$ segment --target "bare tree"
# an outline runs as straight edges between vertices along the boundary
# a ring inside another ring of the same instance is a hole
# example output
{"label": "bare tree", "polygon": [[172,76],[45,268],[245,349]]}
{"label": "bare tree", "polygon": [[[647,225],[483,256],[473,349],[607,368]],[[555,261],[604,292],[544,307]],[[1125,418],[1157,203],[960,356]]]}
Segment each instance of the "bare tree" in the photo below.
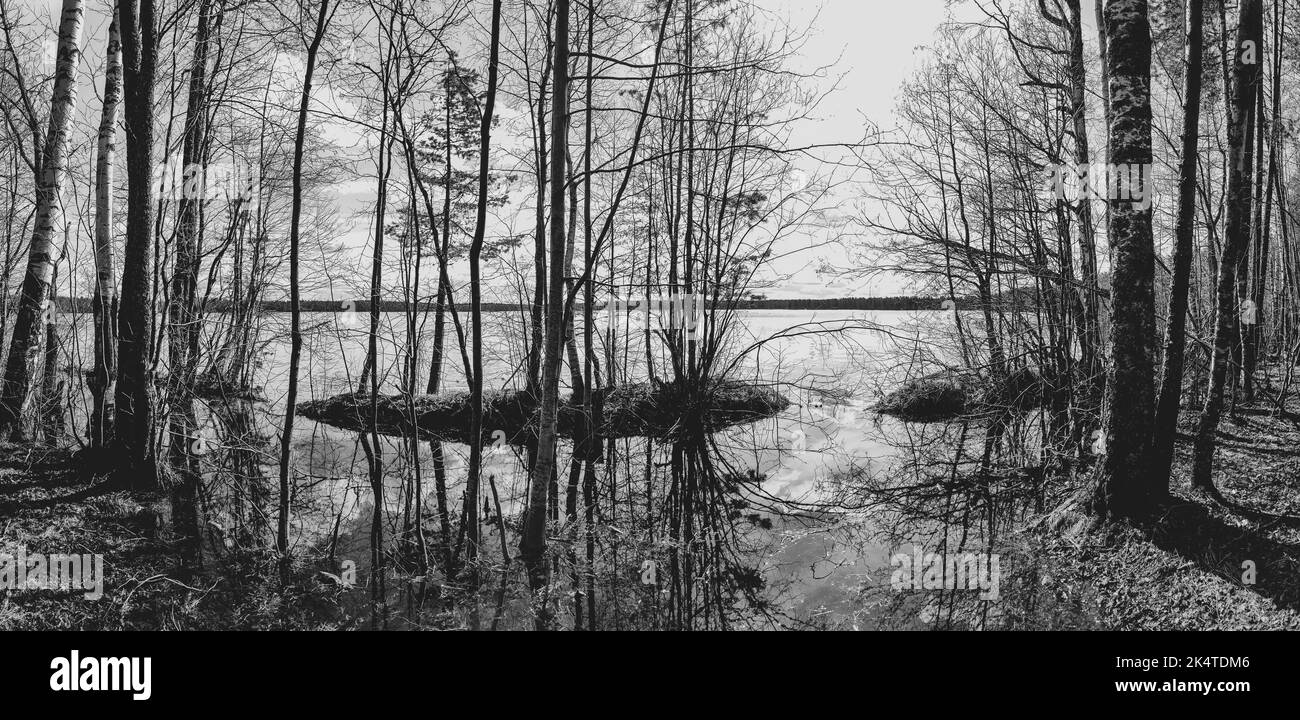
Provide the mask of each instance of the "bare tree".
{"label": "bare tree", "polygon": [[45,335],[45,322],[55,264],[60,253],[55,228],[63,222],[62,194],[76,99],[76,72],[81,56],[80,44],[84,10],[84,0],[63,0],[57,51],[56,72],[48,128],[41,153],[34,225],[29,251],[28,265],[21,292],[16,320],[10,343],[0,398],[0,435],[24,436],[23,419],[29,400],[33,378],[42,357]]}
{"label": "bare tree", "polygon": [[541,414],[539,420],[537,456],[531,471],[528,506],[520,553],[528,569],[530,584],[534,590],[540,589],[546,582],[546,570],[543,562],[548,492],[556,465],[556,456],[560,366],[563,356],[565,305],[564,265],[567,241],[565,229],[565,187],[568,153],[569,0],[557,0],[555,18],[551,128],[552,132],[550,191],[549,279],[545,345],[543,349]]}
{"label": "bare tree", "polygon": [[462,522],[467,534],[467,547],[466,558],[471,574],[477,576],[474,561],[480,545],[478,505],[482,459],[483,415],[483,351],[480,263],[486,233],[492,124],[494,117],[499,69],[498,65],[500,45],[501,0],[493,0],[490,25],[489,56],[486,92],[480,130],[478,204],[473,235],[469,252],[472,337],[472,356],[470,377],[471,411],[469,475],[467,479],[465,513]]}
{"label": "bare tree", "polygon": [[1262,74],[1259,55],[1262,45],[1262,6],[1260,0],[1241,0],[1238,7],[1238,28],[1232,66],[1232,112],[1228,128],[1228,180],[1224,246],[1219,263],[1216,296],[1214,350],[1206,399],[1197,426],[1192,477],[1194,486],[1213,489],[1211,474],[1216,445],[1216,434],[1224,404],[1225,385],[1230,371],[1236,378],[1239,368],[1233,361],[1240,339],[1240,323],[1238,315],[1236,287],[1249,241],[1252,194],[1251,180],[1254,155],[1249,141]]}
{"label": "bare tree", "polygon": [[115,9],[108,33],[103,101],[96,154],[95,273],[96,282],[92,308],[95,320],[94,370],[89,382],[93,400],[90,428],[91,446],[102,447],[109,444],[112,434],[113,394],[117,371],[116,345],[117,339],[118,290],[113,247],[113,167],[115,162],[118,109],[122,94],[122,66],[121,43],[117,14]]}
{"label": "bare tree", "polygon": [[1178,198],[1172,283],[1168,306],[1168,317],[1164,342],[1164,355],[1152,442],[1152,472],[1154,476],[1168,478],[1171,469],[1182,391],[1186,328],[1194,242],[1203,50],[1203,13],[1200,2],[1188,2],[1185,9],[1185,45],[1182,150],[1179,167]]}
{"label": "bare tree", "polygon": [[307,43],[303,83],[299,98],[294,144],[292,179],[292,203],[289,238],[290,328],[291,351],[284,420],[280,437],[279,497],[276,545],[280,558],[281,581],[287,583],[289,570],[289,539],[292,445],[302,345],[300,288],[299,281],[301,217],[303,198],[302,178],[304,151],[313,80],[318,53],[333,12],[329,0],[321,0],[315,19],[315,25],[307,39]]}

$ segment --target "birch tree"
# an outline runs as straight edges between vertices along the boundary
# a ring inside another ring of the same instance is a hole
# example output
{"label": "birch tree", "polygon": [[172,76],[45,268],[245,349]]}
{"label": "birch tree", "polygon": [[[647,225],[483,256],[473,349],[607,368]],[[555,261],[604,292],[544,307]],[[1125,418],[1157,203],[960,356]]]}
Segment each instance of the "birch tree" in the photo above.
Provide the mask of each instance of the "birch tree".
{"label": "birch tree", "polygon": [[29,251],[28,265],[23,283],[0,395],[0,435],[11,435],[20,440],[24,433],[22,421],[30,399],[32,380],[43,353],[45,321],[52,277],[60,253],[56,234],[63,222],[62,194],[65,180],[70,135],[76,106],[76,74],[81,55],[80,44],[84,12],[84,0],[63,0],[57,48],[56,71],[48,128],[42,150],[36,192],[35,220]]}
{"label": "birch tree", "polygon": [[116,128],[122,92],[122,66],[121,43],[116,11],[109,26],[103,100],[96,152],[95,241],[94,255],[96,284],[92,307],[95,324],[94,370],[90,380],[93,407],[90,424],[90,439],[93,447],[106,446],[111,436],[113,386],[116,378],[116,358],[118,295],[113,246],[113,167],[116,155]]}

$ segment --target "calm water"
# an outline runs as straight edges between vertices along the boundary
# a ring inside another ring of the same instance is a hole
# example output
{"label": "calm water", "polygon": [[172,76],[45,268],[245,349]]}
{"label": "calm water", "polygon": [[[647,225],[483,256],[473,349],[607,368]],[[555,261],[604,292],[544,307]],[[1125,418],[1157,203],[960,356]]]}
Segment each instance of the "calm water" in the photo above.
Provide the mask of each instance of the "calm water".
{"label": "calm water", "polygon": [[[551,596],[558,626],[572,627],[580,604],[587,625],[593,608],[600,628],[880,627],[981,626],[1002,611],[968,591],[898,592],[890,587],[892,555],[917,549],[950,553],[996,549],[1002,536],[1031,505],[1042,502],[1041,490],[997,469],[1034,460],[1033,423],[994,429],[964,423],[908,424],[874,414],[868,408],[902,378],[950,355],[944,346],[952,316],[941,312],[743,311],[734,320],[727,359],[732,377],[774,384],[795,403],[779,417],[671,444],[640,438],[617,440],[590,472],[591,525],[581,495],[573,519],[565,510],[572,446],[561,440],[558,494],[551,531],[554,560]],[[413,559],[415,507],[422,502],[427,553],[441,558],[432,448],[383,435],[375,448],[355,433],[299,418],[294,437],[294,554],[335,575],[355,566],[357,585],[346,593],[357,626],[532,628],[520,564],[502,564],[501,524],[505,529],[505,550],[513,560],[528,476],[519,448],[491,448],[485,457],[482,555],[487,569],[477,593],[434,567],[423,574]],[[278,442],[287,370],[286,315],[267,315],[256,376],[267,402],[208,402],[201,431],[211,439],[206,509],[213,553],[273,543]],[[315,314],[306,316],[302,400],[354,390],[365,357],[367,317]],[[487,385],[522,385],[522,315],[496,312],[485,317]],[[383,392],[397,392],[403,379],[405,318],[393,312],[384,316],[379,368]],[[455,535],[469,447],[443,442],[442,461]],[[619,379],[645,379],[645,335],[634,335],[618,352],[635,360]],[[466,387],[450,323],[443,389]],[[378,501],[370,479],[371,455],[383,469]],[[88,351],[88,316],[77,316],[79,347]],[[433,322],[422,317],[423,348],[430,346]],[[428,356],[419,359],[421,389],[427,380]]]}

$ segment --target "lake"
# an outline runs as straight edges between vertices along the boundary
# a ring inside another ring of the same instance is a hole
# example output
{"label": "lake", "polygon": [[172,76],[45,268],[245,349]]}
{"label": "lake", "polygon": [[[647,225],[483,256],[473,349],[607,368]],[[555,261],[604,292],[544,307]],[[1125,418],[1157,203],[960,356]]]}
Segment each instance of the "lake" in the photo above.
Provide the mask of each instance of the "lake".
{"label": "lake", "polygon": [[[874,403],[906,377],[951,359],[951,313],[867,311],[741,311],[734,316],[725,360],[732,378],[774,384],[794,403],[779,416],[705,436],[660,440],[629,438],[610,441],[588,476],[569,462],[573,444],[560,440],[558,479],[552,497],[550,606],[558,627],[590,626],[634,629],[981,627],[998,619],[1001,604],[982,599],[948,568],[925,591],[898,589],[912,556],[995,555],[1002,537],[1027,512],[1043,504],[1042,488],[1013,469],[1035,462],[1037,429],[1031,417],[990,428],[977,421],[911,424],[871,412]],[[483,581],[474,589],[441,573],[439,562],[421,571],[415,520],[419,507],[429,558],[442,557],[434,477],[444,477],[453,536],[468,464],[468,445],[440,442],[438,469],[432,444],[381,435],[378,440],[299,417],[293,439],[292,549],[294,557],[352,585],[345,593],[351,624],[392,629],[460,627],[522,629],[534,626],[526,584],[515,556],[528,477],[522,448],[489,446],[485,451],[481,500]],[[210,553],[273,546],[278,449],[288,362],[287,314],[262,316],[264,340],[255,375],[267,401],[205,401],[200,417],[207,442],[205,505]],[[355,390],[366,353],[368,315],[307,313],[299,399],[316,399]],[[486,387],[522,386],[524,316],[504,312],[484,316]],[[386,312],[379,342],[381,392],[398,393],[404,364],[405,317]],[[619,381],[646,379],[645,334],[633,330],[618,353],[631,358]],[[467,388],[450,324],[443,389]],[[430,347],[433,322],[421,317],[422,348]],[[421,390],[428,375],[427,350],[418,362]],[[73,316],[81,337],[88,334],[88,316]],[[379,482],[372,485],[371,467],[381,468]],[[72,351],[89,351],[88,336]]]}

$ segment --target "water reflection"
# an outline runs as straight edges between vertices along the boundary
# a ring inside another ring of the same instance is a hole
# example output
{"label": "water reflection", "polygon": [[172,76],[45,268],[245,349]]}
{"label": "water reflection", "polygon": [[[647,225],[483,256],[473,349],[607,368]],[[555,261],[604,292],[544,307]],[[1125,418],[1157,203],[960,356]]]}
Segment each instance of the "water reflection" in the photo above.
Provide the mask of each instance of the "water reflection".
{"label": "water reflection", "polygon": [[[587,453],[562,442],[549,511],[550,581],[542,596],[532,596],[516,554],[528,484],[527,447],[486,447],[479,513],[481,546],[468,553],[464,487],[468,449],[464,444],[346,432],[320,426],[294,444],[298,466],[304,470],[293,486],[294,556],[318,573],[322,583],[339,583],[344,626],[380,629],[464,628],[554,629],[983,628],[1003,626],[1038,585],[1007,558],[1001,564],[1001,597],[995,602],[963,589],[901,590],[893,586],[895,556],[921,550],[942,555],[1003,552],[1011,529],[1050,503],[1048,421],[1033,414],[910,425],[876,416],[841,399],[793,409],[778,418],[711,434],[684,432],[670,438],[607,439]],[[205,500],[213,553],[256,553],[273,547],[274,430],[256,404],[237,401],[209,405],[209,421],[217,435]]]}
{"label": "water reflection", "polygon": [[[798,403],[778,416],[712,433],[685,431],[668,438],[610,438],[587,450],[562,439],[549,495],[549,584],[539,598],[531,595],[517,552],[529,482],[527,446],[485,446],[478,513],[465,512],[468,445],[455,442],[365,434],[301,420],[293,438],[290,550],[301,576],[312,576],[343,608],[337,627],[388,629],[507,629],[986,628],[1016,626],[1027,614],[1056,612],[1012,530],[1028,515],[1056,503],[1061,483],[1052,481],[1072,459],[1058,448],[1079,446],[1078,438],[1061,438],[1055,411],[912,425],[871,413],[868,403],[916,368],[917,344],[892,352],[875,333],[858,330],[767,345],[735,374],[770,385]],[[276,526],[281,365],[272,362],[263,379],[270,401],[209,400],[200,412],[201,431],[214,440],[204,460],[205,553],[249,564],[248,579],[273,566]],[[968,589],[899,590],[891,583],[896,555],[917,553],[1001,553],[1000,599],[987,602]],[[321,334],[308,356],[306,396],[318,398],[354,389],[364,347],[357,338]],[[493,386],[510,387],[517,357],[491,358]],[[753,332],[790,325],[793,314],[752,316]],[[392,384],[398,355],[384,354],[380,375]],[[450,363],[447,389],[463,389],[463,380]],[[464,518],[476,516],[480,532],[469,533]]]}

